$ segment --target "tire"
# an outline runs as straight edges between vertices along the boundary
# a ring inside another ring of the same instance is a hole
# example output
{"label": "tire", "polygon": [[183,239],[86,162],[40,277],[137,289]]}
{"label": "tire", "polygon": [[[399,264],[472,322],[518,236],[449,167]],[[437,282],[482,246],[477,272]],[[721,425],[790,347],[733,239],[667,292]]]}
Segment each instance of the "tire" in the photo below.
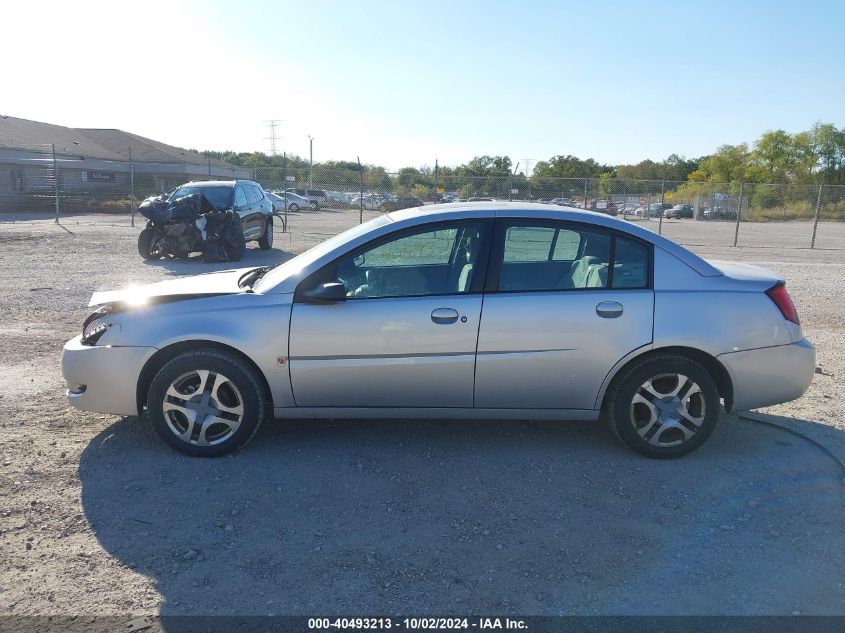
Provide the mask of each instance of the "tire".
{"label": "tire", "polygon": [[258,240],[258,244],[260,249],[265,250],[271,249],[273,244],[273,221],[271,218],[267,218],[265,225],[265,229],[263,234]]}
{"label": "tire", "polygon": [[[260,380],[255,371],[236,355],[216,349],[197,349],[179,354],[164,365],[154,377],[148,391],[147,404],[148,419],[159,437],[172,448],[191,456],[204,457],[220,456],[240,449],[252,439],[267,414],[266,397]],[[204,413],[202,423],[197,424],[197,408]],[[190,422],[187,414],[194,416],[194,423]],[[174,396],[181,393],[184,397]]]}
{"label": "tire", "polygon": [[292,212],[298,212],[299,210],[299,205],[296,203],[291,203],[289,206],[289,210]]}
{"label": "tire", "polygon": [[238,240],[235,245],[225,244],[224,247],[228,261],[238,262],[244,257],[246,250],[246,240],[244,235],[242,226],[238,218],[236,225],[236,229]]}
{"label": "tire", "polygon": [[138,237],[138,251],[142,258],[146,260],[157,260],[161,258],[163,254],[160,248],[156,249],[155,244],[156,237],[154,229],[147,227],[142,230]]}
{"label": "tire", "polygon": [[718,387],[708,372],[698,363],[684,356],[671,354],[653,356],[633,365],[621,378],[612,385],[606,400],[606,413],[615,435],[630,448],[649,458],[668,459],[687,455],[701,446],[714,430],[720,416],[720,401]]}
{"label": "tire", "polygon": [[309,205],[311,209],[312,210],[316,211],[319,210],[319,202],[315,201],[310,201]]}

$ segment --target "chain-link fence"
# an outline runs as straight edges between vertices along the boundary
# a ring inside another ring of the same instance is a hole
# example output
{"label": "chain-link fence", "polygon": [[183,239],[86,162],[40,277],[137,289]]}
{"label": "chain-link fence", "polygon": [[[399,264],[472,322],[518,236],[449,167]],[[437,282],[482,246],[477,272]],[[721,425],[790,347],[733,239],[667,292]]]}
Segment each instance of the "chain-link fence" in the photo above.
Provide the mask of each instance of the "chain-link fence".
{"label": "chain-link fence", "polygon": [[517,174],[485,175],[469,174],[456,170],[403,170],[397,173],[351,163],[343,170],[283,162],[280,166],[252,168],[235,166],[208,158],[204,164],[135,162],[129,147],[129,160],[92,160],[52,146],[38,146],[16,152],[13,158],[0,149],[0,220],[51,217],[79,222],[135,224],[144,221],[135,214],[138,203],[147,196],[165,193],[186,182],[213,179],[250,179],[259,182],[267,192],[274,193],[276,210],[284,215],[291,242],[297,251],[385,212],[436,203],[481,200],[513,200],[576,207],[609,214],[635,222],[686,245],[739,246],[786,248],[845,248],[845,185],[810,185],[700,182],[598,178],[552,178]]}

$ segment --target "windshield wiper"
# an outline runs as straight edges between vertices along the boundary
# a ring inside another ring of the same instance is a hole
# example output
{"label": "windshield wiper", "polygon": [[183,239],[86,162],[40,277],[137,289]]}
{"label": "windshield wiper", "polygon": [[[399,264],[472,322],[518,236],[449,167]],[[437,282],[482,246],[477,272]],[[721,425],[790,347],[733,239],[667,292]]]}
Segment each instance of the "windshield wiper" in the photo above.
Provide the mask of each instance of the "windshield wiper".
{"label": "windshield wiper", "polygon": [[270,268],[269,266],[263,266],[254,269],[242,275],[238,282],[239,287],[243,288],[246,287],[252,288],[254,285]]}

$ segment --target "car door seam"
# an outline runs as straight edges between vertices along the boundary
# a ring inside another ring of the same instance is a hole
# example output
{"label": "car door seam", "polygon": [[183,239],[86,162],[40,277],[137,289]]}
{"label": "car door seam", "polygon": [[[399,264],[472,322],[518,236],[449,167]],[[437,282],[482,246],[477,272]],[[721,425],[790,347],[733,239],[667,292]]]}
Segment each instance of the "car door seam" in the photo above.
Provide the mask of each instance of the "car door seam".
{"label": "car door seam", "polygon": [[287,356],[288,354],[287,362],[285,363],[288,374],[289,383],[290,385],[291,397],[293,401],[294,407],[297,407],[296,396],[293,385],[291,363],[292,357],[290,356],[291,348],[291,342],[292,324],[294,316],[294,306],[297,304],[293,301],[291,301],[288,323],[288,327]]}

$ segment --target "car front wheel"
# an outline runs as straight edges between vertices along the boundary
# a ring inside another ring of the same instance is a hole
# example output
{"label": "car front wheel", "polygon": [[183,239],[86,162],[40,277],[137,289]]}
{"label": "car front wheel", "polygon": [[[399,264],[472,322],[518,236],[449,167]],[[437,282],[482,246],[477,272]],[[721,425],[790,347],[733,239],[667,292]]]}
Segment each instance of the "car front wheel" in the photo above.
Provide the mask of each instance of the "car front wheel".
{"label": "car front wheel", "polygon": [[300,209],[299,208],[298,204],[294,203],[291,203],[289,206],[289,210],[292,212],[296,212]]}
{"label": "car front wheel", "polygon": [[147,227],[140,232],[138,239],[138,250],[143,259],[150,260],[155,260],[160,259],[163,255],[163,250],[161,242],[157,237],[153,228]]}
{"label": "car front wheel", "polygon": [[612,387],[608,395],[606,411],[613,431],[628,447],[650,458],[675,458],[688,454],[700,447],[714,430],[720,414],[720,401],[718,388],[708,371],[698,363],[684,356],[667,354],[651,357],[633,365]]}
{"label": "car front wheel", "polygon": [[155,375],[148,391],[147,406],[148,417],[158,436],[167,444],[179,451],[194,456],[209,457],[222,455],[240,449],[254,436],[266,414],[264,391],[255,371],[236,355],[215,349],[200,349],[181,353],[165,364]]}

